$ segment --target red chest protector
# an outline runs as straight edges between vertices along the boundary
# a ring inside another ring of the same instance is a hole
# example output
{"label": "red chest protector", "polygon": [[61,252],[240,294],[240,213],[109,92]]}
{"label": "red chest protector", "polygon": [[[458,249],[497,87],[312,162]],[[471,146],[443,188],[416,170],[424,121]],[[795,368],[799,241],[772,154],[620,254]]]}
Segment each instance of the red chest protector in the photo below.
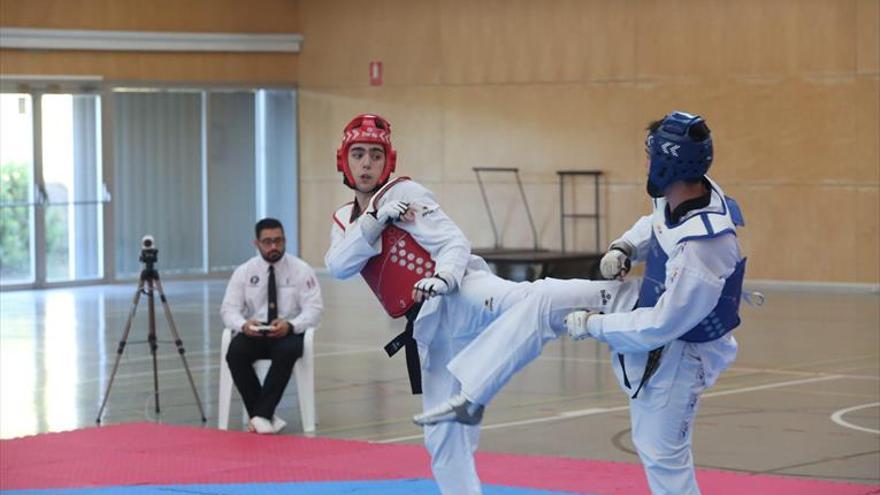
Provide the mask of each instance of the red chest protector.
{"label": "red chest protector", "polygon": [[394,318],[404,315],[414,304],[412,297],[413,286],[418,280],[433,275],[434,263],[427,251],[417,243],[409,233],[393,225],[388,225],[382,233],[382,252],[369,260],[361,272],[364,279],[389,315]]}
{"label": "red chest protector", "polygon": [[[402,316],[413,306],[412,292],[414,284],[422,278],[432,276],[435,266],[429,252],[419,245],[408,232],[392,224],[385,227],[381,237],[382,244],[380,253],[369,260],[360,273],[389,315],[394,318]],[[395,185],[410,179],[407,177],[398,177],[381,188],[370,201],[373,209],[382,196]]]}

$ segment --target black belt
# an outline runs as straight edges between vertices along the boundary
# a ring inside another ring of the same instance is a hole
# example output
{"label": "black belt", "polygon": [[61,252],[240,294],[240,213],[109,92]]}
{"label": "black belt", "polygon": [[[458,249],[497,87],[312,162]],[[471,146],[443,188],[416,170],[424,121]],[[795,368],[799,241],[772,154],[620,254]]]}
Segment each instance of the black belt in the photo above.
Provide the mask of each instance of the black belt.
{"label": "black belt", "polygon": [[405,315],[407,321],[405,330],[383,347],[390,358],[402,348],[405,348],[405,352],[406,362],[412,394],[417,395],[422,393],[420,361],[417,344],[413,337],[414,323],[421,307],[420,303],[410,308]]}
{"label": "black belt", "polygon": [[[631,397],[632,399],[636,399],[640,391],[647,382],[656,371],[658,369],[664,347],[660,347],[650,351],[648,355],[643,374],[639,386]],[[622,369],[625,387],[632,389],[626,373],[623,353],[617,355]]]}

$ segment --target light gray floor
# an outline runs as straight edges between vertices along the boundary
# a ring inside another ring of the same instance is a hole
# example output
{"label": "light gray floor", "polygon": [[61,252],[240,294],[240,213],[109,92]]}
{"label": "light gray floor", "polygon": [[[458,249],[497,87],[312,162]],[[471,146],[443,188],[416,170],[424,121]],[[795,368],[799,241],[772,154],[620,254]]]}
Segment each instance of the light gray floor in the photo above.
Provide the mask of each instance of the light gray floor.
{"label": "light gray floor", "polygon": [[[705,395],[694,432],[697,465],[744,472],[880,483],[880,296],[864,294],[770,292],[764,309],[744,308],[744,323],[736,334],[742,350],[732,369]],[[0,437],[5,438],[93,426],[110,374],[136,287],[132,284],[0,293]],[[515,379],[486,412],[481,450],[638,462],[632,451],[625,397],[611,375],[607,352],[592,342],[574,343],[563,339],[549,345],[542,356]],[[408,419],[419,407],[420,401],[409,394],[402,356],[386,359],[380,347],[403,327],[386,317],[361,281],[337,282],[321,276],[327,315],[316,336],[316,387],[319,436],[385,442],[420,443],[419,431]],[[198,408],[157,299],[157,332],[161,342],[158,362],[161,415],[157,419],[153,410],[153,381],[149,348],[144,342],[147,334],[147,303],[142,297],[104,416],[104,424],[157,420],[171,424],[200,425]],[[218,311],[226,280],[208,281],[165,281],[165,289],[208,420],[206,427],[216,428],[220,322]],[[290,386],[278,413],[291,424],[286,433],[300,433],[294,385]],[[232,418],[239,418],[240,404],[235,397]]]}

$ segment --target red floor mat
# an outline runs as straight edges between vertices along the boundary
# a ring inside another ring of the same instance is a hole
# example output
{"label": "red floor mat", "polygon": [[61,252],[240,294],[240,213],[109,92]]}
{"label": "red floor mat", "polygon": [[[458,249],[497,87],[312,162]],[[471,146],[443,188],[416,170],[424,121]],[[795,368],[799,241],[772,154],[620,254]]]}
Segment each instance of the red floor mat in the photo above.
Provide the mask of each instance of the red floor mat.
{"label": "red floor mat", "polygon": [[[84,429],[70,432],[46,434],[0,442],[0,489],[64,488],[172,484],[368,480],[430,477],[428,456],[421,446],[380,444],[322,438],[308,438],[289,435],[266,436],[201,428],[138,423]],[[624,495],[645,494],[647,489],[641,467],[635,464],[550,457],[481,453],[477,458],[482,481],[492,484],[574,492]],[[879,492],[877,486],[840,483],[768,476],[756,476],[701,469],[698,475],[703,492],[721,495],[760,494],[823,495],[827,494],[862,495]]]}

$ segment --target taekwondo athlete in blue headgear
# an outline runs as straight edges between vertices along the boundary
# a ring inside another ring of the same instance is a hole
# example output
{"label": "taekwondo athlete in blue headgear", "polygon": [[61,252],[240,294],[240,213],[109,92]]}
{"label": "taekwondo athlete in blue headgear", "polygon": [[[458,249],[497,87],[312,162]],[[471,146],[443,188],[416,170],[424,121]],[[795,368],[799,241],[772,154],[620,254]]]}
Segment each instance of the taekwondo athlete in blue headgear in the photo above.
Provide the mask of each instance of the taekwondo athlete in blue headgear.
{"label": "taekwondo athlete in blue headgear", "polygon": [[636,310],[611,315],[579,310],[565,317],[569,335],[576,340],[592,337],[609,345],[614,355],[611,363],[622,387],[630,398],[632,438],[641,459],[653,494],[699,495],[695,475],[690,438],[701,395],[736,358],[738,344],[730,332],[740,324],[739,309],[745,265],[737,238],[737,228],[745,224],[739,207],[707,174],[713,160],[712,135],[703,117],[676,111],[649,125],[645,147],[648,155],[647,191],[653,199],[653,213],[638,220],[631,229],[613,242],[599,264],[604,278],[623,279],[633,262],[647,263]]}

